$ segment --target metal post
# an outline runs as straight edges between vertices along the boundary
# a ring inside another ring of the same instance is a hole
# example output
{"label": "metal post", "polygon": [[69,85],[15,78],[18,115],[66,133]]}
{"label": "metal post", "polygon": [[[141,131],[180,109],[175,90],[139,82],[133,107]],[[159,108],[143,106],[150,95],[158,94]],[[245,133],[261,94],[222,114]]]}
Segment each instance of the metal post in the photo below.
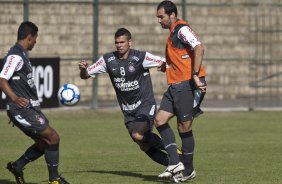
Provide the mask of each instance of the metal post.
{"label": "metal post", "polygon": [[182,19],[186,21],[187,21],[186,16],[186,0],[182,0]]}
{"label": "metal post", "polygon": [[[98,35],[99,17],[99,0],[93,0],[93,58],[93,63],[97,61],[98,57]],[[98,108],[98,76],[96,76],[93,81],[92,88],[92,101],[91,108],[96,109]]]}
{"label": "metal post", "polygon": [[23,17],[24,21],[28,21],[29,19],[29,0],[24,0],[23,5],[24,6]]}

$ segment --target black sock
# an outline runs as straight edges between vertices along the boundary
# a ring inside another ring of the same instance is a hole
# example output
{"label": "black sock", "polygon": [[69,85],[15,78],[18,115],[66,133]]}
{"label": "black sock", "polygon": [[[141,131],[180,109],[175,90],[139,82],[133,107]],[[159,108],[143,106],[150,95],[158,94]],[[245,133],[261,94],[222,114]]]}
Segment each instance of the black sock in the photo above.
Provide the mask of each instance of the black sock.
{"label": "black sock", "polygon": [[191,131],[184,133],[179,133],[180,136],[182,141],[182,155],[183,163],[185,167],[185,172],[190,173],[194,170],[193,165],[193,159],[195,143],[193,135],[192,130]]}
{"label": "black sock", "polygon": [[167,154],[158,149],[157,149],[153,147],[151,147],[146,153],[152,160],[162,165],[167,166],[168,166],[168,162],[169,162]]}
{"label": "black sock", "polygon": [[16,168],[20,170],[22,170],[22,169],[26,164],[35,160],[42,156],[44,153],[43,151],[39,150],[35,144],[33,144],[33,145],[29,147],[21,157],[16,161],[15,162]]}
{"label": "black sock", "polygon": [[174,165],[179,163],[179,157],[177,153],[177,149],[174,132],[173,132],[168,123],[167,123],[157,127],[157,129],[161,135],[162,141],[163,143],[167,153],[168,153],[169,161],[169,165]]}
{"label": "black sock", "polygon": [[53,181],[59,178],[58,170],[59,156],[59,144],[56,144],[52,145],[48,145],[45,150],[45,159],[48,167],[49,177],[49,181]]}
{"label": "black sock", "polygon": [[164,145],[160,137],[156,134],[152,132],[148,131],[146,133],[145,131],[143,138],[141,142],[147,143],[147,144],[151,146],[149,147],[152,147],[166,151],[165,150]]}

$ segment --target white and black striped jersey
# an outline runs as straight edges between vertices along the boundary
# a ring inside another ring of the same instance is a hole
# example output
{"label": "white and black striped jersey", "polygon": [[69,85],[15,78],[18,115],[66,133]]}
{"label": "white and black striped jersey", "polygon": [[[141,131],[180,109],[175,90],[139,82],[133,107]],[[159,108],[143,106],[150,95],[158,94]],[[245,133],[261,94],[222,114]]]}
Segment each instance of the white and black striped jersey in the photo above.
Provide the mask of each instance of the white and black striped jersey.
{"label": "white and black striped jersey", "polygon": [[104,55],[95,63],[87,68],[87,71],[90,76],[94,77],[99,74],[104,73],[108,73],[111,81],[116,93],[117,97],[121,110],[125,113],[130,113],[135,111],[139,106],[144,105],[151,105],[156,103],[154,98],[152,84],[150,75],[149,68],[158,66],[161,62],[165,62],[165,59],[159,56],[156,56],[148,52],[138,51],[139,50],[130,49],[129,53],[128,58],[124,60],[120,60],[118,57],[117,52],[108,53]]}
{"label": "white and black striped jersey", "polygon": [[[0,74],[0,77],[6,79],[16,95],[20,97],[23,97],[29,100],[30,102],[29,106],[32,106],[36,108],[40,109],[40,104],[38,99],[37,90],[34,82],[31,64],[26,52],[24,50],[21,45],[17,44],[15,44],[8,52],[3,61],[3,66],[2,70]],[[7,110],[18,109],[19,107],[8,98],[7,101]]]}

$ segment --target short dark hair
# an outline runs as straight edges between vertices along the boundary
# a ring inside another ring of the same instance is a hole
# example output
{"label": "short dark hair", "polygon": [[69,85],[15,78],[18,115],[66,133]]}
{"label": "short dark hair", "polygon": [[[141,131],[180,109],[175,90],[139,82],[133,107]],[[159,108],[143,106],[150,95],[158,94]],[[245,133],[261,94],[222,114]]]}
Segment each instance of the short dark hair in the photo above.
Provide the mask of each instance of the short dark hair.
{"label": "short dark hair", "polygon": [[119,28],[115,33],[115,38],[119,37],[124,35],[127,36],[128,40],[132,39],[131,38],[131,34],[130,31],[125,28]]}
{"label": "short dark hair", "polygon": [[160,8],[164,8],[166,14],[171,15],[174,11],[176,18],[177,16],[177,8],[175,4],[171,1],[167,0],[164,1],[161,2],[161,4],[160,2],[157,8],[158,11]]}
{"label": "short dark hair", "polygon": [[33,37],[34,36],[36,35],[38,31],[38,27],[33,23],[29,21],[24,21],[26,22],[22,22],[18,29],[18,30],[17,40],[21,40],[25,39],[30,33]]}

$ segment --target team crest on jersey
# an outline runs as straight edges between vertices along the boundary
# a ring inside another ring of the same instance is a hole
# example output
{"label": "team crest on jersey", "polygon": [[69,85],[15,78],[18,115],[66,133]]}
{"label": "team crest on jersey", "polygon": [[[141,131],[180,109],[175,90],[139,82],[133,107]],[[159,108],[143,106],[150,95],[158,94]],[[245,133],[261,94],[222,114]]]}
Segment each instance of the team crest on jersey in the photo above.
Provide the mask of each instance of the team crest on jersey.
{"label": "team crest on jersey", "polygon": [[36,115],[36,119],[41,125],[45,124],[45,122],[44,118],[38,115]]}
{"label": "team crest on jersey", "polygon": [[129,63],[128,68],[129,72],[134,72],[135,71],[135,67],[134,67],[133,63]]}

